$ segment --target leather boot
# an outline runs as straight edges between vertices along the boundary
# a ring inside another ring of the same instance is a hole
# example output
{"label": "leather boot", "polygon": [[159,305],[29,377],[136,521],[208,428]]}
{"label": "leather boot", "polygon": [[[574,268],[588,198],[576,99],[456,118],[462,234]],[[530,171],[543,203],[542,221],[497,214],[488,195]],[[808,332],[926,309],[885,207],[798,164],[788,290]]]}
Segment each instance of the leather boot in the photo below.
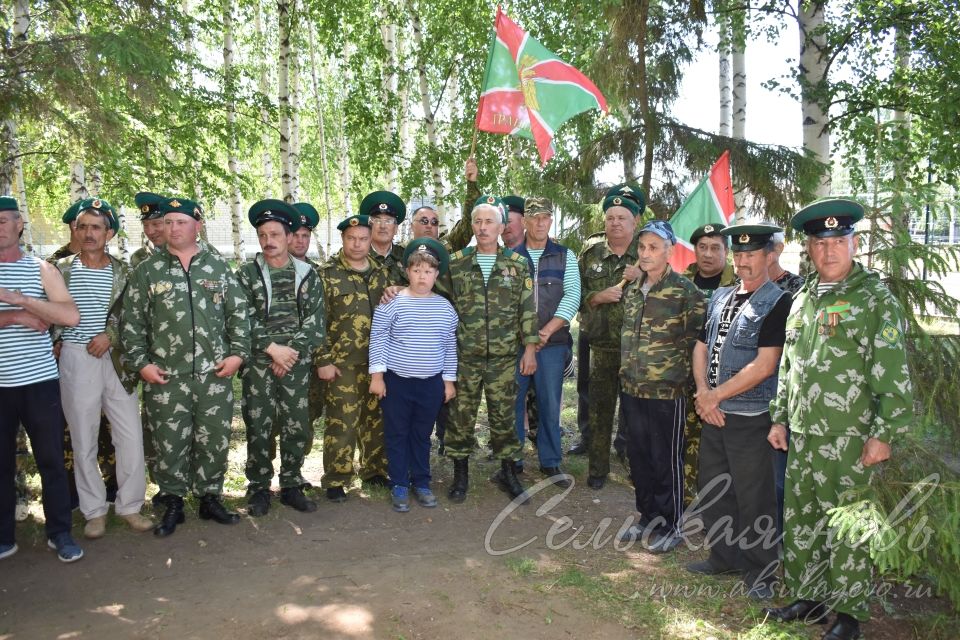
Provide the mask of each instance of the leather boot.
{"label": "leather boot", "polygon": [[519,503],[524,504],[529,501],[529,497],[516,475],[514,464],[512,460],[501,460],[501,468],[494,477],[500,489],[508,494],[515,499],[522,497]]}
{"label": "leather boot", "polygon": [[199,517],[202,519],[212,519],[221,524],[236,524],[240,521],[240,517],[238,513],[228,511],[220,501],[217,495],[207,494],[201,498],[201,502],[199,510]]}
{"label": "leather boot", "polygon": [[175,530],[177,525],[185,522],[184,507],[184,502],[182,497],[173,495],[164,495],[156,502],[165,505],[165,510],[160,522],[154,529],[154,535],[160,537],[165,537],[171,535]]}
{"label": "leather boot", "polygon": [[451,502],[458,503],[464,502],[468,486],[468,458],[458,458],[453,460],[454,466],[454,475],[451,487],[448,492],[448,497]]}
{"label": "leather boot", "polygon": [[763,613],[771,618],[780,622],[787,622],[800,621],[809,624],[826,624],[829,611],[823,602],[808,600],[796,600],[788,605],[777,608],[764,608]]}

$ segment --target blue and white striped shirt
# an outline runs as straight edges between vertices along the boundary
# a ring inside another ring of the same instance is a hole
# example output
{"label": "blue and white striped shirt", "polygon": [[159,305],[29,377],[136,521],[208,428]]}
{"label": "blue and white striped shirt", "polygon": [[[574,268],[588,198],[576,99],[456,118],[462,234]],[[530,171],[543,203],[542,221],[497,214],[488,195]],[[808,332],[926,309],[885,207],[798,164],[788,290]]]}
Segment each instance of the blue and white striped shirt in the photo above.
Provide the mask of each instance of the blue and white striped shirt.
{"label": "blue and white striped shirt", "polygon": [[78,254],[71,263],[70,281],[68,289],[78,308],[81,320],[77,326],[64,328],[62,335],[64,341],[85,346],[93,338],[104,331],[108,314],[113,283],[113,265],[110,261],[105,268],[93,269],[84,266]]}
{"label": "blue and white striped shirt", "polygon": [[[563,295],[554,315],[571,323],[579,310],[581,294],[581,284],[578,263],[573,251],[567,250],[563,284]],[[545,249],[533,249],[527,248],[535,272],[538,268],[540,259]]]}
{"label": "blue and white striped shirt", "polygon": [[[0,328],[0,387],[17,387],[59,378],[57,365],[52,352],[52,344],[49,332],[39,332],[22,325],[7,325]],[[47,301],[40,274],[40,260],[36,257],[24,255],[14,263],[0,263],[0,287],[13,290],[19,290],[23,295]],[[0,302],[0,311],[20,310],[22,308]]]}
{"label": "blue and white striped shirt", "polygon": [[428,297],[415,297],[404,294],[399,294],[388,303],[379,305],[374,311],[369,344],[369,373],[382,373],[389,370],[404,378],[429,378],[441,372],[444,381],[457,381],[456,333],[458,317],[451,304],[444,298],[435,294]]}

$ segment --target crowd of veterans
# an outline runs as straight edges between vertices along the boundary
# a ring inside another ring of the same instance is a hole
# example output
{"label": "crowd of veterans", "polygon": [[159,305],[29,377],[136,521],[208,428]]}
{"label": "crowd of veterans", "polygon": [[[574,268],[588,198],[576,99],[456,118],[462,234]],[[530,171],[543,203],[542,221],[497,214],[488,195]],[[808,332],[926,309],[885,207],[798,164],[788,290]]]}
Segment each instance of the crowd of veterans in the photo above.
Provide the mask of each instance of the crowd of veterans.
{"label": "crowd of veterans", "polygon": [[[101,198],[80,200],[64,213],[71,241],[44,261],[23,251],[23,224],[15,198],[0,199],[0,559],[13,555],[23,490],[18,462],[26,433],[39,471],[47,542],[64,563],[80,559],[84,552],[71,534],[71,510],[80,508],[87,540],[105,536],[109,506],[132,529],[169,537],[185,519],[185,498],[196,498],[199,517],[229,526],[241,519],[222,502],[234,404],[233,376],[241,377],[241,412],[246,434],[247,516],[264,516],[271,508],[277,454],[279,502],[300,512],[318,510],[302,468],[314,440],[314,423],[323,415],[321,491],[330,502],[344,502],[354,481],[389,488],[392,509],[437,506],[431,487],[431,434],[454,467],[446,499],[455,504],[467,500],[480,397],[486,398],[491,456],[501,463],[491,480],[519,504],[530,500],[522,480],[525,438],[533,440],[542,477],[568,491],[573,478],[561,469],[560,397],[574,346],[571,325],[577,317],[581,441],[566,453],[588,455],[587,488],[601,492],[611,471],[611,447],[625,458],[637,509],[618,537],[654,553],[670,553],[686,538],[694,510],[706,534],[707,556],[687,567],[694,574],[739,576],[751,598],[769,601],[780,578],[796,600],[766,612],[776,620],[824,623],[835,613],[824,639],[856,638],[867,617],[871,567],[867,548],[829,534],[828,512],[866,484],[912,417],[901,308],[878,277],[855,261],[860,204],[829,198],[800,209],[790,224],[804,236],[814,271],[805,279],[780,267],[784,230],[766,222],[703,225],[689,238],[697,259],[682,275],[669,266],[677,238],[669,222],[643,219],[647,203],[640,187],[626,183],[609,188],[602,202],[604,231],[585,239],[580,256],[550,237],[554,208],[548,198],[482,195],[475,162],[466,166],[467,198],[462,219],[441,238],[437,211],[426,205],[412,212],[413,239],[401,246],[395,236],[408,211],[400,196],[374,191],[339,226],[343,247],[321,265],[305,257],[319,216],[311,204],[265,199],[248,208],[261,251],[235,268],[200,236],[203,208],[188,198],[142,192],[134,196],[148,241],[125,265],[106,249],[120,227],[114,207]],[[160,489],[152,499],[158,521],[142,513],[148,476]]]}

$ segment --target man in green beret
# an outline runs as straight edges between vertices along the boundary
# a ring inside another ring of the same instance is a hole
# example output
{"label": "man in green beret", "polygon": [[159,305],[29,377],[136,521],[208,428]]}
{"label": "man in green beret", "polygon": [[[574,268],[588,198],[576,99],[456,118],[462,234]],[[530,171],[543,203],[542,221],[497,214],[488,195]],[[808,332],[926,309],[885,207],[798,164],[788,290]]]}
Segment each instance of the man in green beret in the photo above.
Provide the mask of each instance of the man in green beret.
{"label": "man in green beret", "polygon": [[128,369],[138,372],[143,382],[144,402],[157,453],[155,473],[165,511],[154,533],[158,536],[169,536],[184,519],[184,497],[192,492],[200,498],[199,517],[225,524],[239,523],[239,514],[227,511],[221,500],[233,410],[232,378],[250,355],[250,328],[246,299],[226,259],[197,243],[203,212],[196,202],[175,196],[160,203],[167,231],[167,248],[150,256],[132,273],[124,299],[121,337],[129,362]]}
{"label": "man in green beret", "polygon": [[318,261],[311,260],[308,256],[313,231],[321,221],[318,211],[309,203],[303,201],[292,205],[298,215],[299,225],[294,232],[289,247],[290,254],[299,260],[306,262],[318,270],[320,265],[325,259],[323,250],[319,243],[317,245]]}
{"label": "man in green beret", "polygon": [[68,256],[75,255],[80,252],[82,242],[76,233],[76,219],[80,209],[83,199],[79,199],[69,206],[61,218],[62,222],[68,225],[70,237],[68,243],[62,246],[49,256],[47,257],[47,261],[54,265],[59,260]]}
{"label": "man in green beret", "polygon": [[361,202],[358,214],[368,216],[371,232],[370,257],[386,268],[390,285],[402,284],[406,282],[406,274],[402,263],[403,247],[394,242],[399,225],[406,217],[406,205],[400,197],[390,191],[376,191],[367,195]]}
{"label": "man in green beret", "polygon": [[321,267],[321,278],[325,303],[325,339],[315,354],[314,362],[320,379],[326,383],[324,410],[326,414],[323,453],[324,476],[321,480],[328,499],[335,502],[343,502],[354,475],[354,450],[360,449],[360,478],[373,486],[388,486],[382,417],[378,397],[369,391],[369,341],[373,312],[390,282],[387,266],[371,257],[371,223],[367,215],[353,215],[342,221],[337,227],[342,235],[343,248]]}
{"label": "man in green beret", "polygon": [[288,248],[300,222],[300,213],[282,200],[266,199],[252,205],[247,216],[256,230],[262,252],[238,268],[237,279],[245,295],[250,314],[252,355],[242,375],[243,393],[241,404],[247,439],[246,475],[248,482],[249,516],[262,516],[268,512],[271,499],[270,487],[274,473],[271,445],[278,430],[281,468],[279,479],[281,503],[303,512],[315,512],[317,504],[303,496],[301,471],[308,441],[312,436],[308,406],[303,402],[302,391],[310,378],[314,350],[323,341],[324,327],[323,287],[315,269],[305,262],[292,258]]}
{"label": "man in green beret", "polygon": [[773,423],[767,439],[774,448],[788,451],[784,511],[784,574],[786,586],[797,600],[785,606],[764,611],[773,619],[783,621],[826,622],[830,608],[838,614],[824,639],[847,640],[860,637],[860,623],[869,619],[869,594],[871,590],[871,532],[851,542],[830,524],[831,510],[861,498],[876,465],[890,458],[891,444],[909,429],[914,417],[911,384],[904,341],[905,317],[897,300],[882,283],[880,277],[854,260],[858,245],[853,226],[865,215],[861,204],[847,199],[826,199],[807,206],[792,217],[791,226],[807,235],[806,249],[816,270],[794,299],[788,323],[776,397],[769,406]]}
{"label": "man in green beret", "polygon": [[[447,496],[454,502],[463,502],[468,488],[468,457],[476,447],[475,424],[481,393],[486,396],[491,444],[495,457],[501,459],[501,468],[494,477],[498,486],[514,498],[528,498],[516,475],[514,461],[520,458],[521,444],[515,429],[515,417],[511,409],[516,401],[517,387],[516,372],[527,377],[537,371],[536,348],[540,342],[533,300],[533,286],[525,259],[513,251],[500,246],[498,240],[506,222],[507,214],[502,202],[494,196],[480,196],[471,213],[472,225],[477,247],[468,247],[451,255],[449,272],[440,285],[453,304],[460,319],[457,335],[459,365],[457,396],[452,402],[445,441],[446,454],[454,460],[454,479]],[[517,352],[522,351],[518,365]]]}
{"label": "man in green beret", "polygon": [[717,223],[703,225],[694,230],[689,239],[694,248],[696,260],[686,269],[682,275],[692,281],[701,291],[707,300],[717,288],[734,284],[736,277],[732,264],[728,263],[728,240],[722,233],[725,225]]}
{"label": "man in green beret", "polygon": [[603,200],[604,232],[586,243],[578,260],[582,286],[582,301],[580,313],[580,335],[587,355],[578,365],[590,373],[584,389],[577,390],[589,394],[590,407],[586,432],[580,433],[589,455],[588,487],[597,490],[603,487],[610,469],[609,463],[613,424],[619,389],[620,345],[623,310],[623,281],[632,282],[643,274],[637,263],[637,219],[645,209],[645,197],[638,185],[622,184],[610,189]]}
{"label": "man in green beret", "polygon": [[163,216],[159,209],[159,203],[164,200],[164,196],[148,192],[139,192],[134,196],[135,203],[140,213],[140,217],[144,234],[150,243],[145,244],[135,251],[130,257],[130,266],[134,269],[155,251],[161,249],[165,244],[165,228]]}
{"label": "man in green beret", "polygon": [[[478,185],[478,169],[475,158],[471,157],[466,161],[465,174],[467,185],[466,196],[463,207],[461,218],[443,239],[450,251],[456,251],[466,247],[474,236],[470,214],[476,202],[481,195]],[[501,237],[504,247],[513,248],[522,242],[524,233],[524,198],[516,195],[504,196],[501,201],[507,211],[508,216]]]}

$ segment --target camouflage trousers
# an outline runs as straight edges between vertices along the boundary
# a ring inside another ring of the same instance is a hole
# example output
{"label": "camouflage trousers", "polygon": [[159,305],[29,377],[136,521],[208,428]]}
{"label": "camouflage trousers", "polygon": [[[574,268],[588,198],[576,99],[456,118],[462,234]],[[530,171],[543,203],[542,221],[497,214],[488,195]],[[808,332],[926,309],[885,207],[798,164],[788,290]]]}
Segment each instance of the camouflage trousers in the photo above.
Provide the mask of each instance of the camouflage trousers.
{"label": "camouflage trousers", "polygon": [[590,351],[589,376],[587,387],[589,391],[590,407],[587,426],[588,439],[589,475],[595,477],[606,477],[610,471],[610,452],[614,420],[619,392],[619,380],[620,354],[619,350],[609,350],[592,347]]}
{"label": "camouflage trousers", "polygon": [[301,474],[307,440],[312,433],[309,422],[308,398],[302,392],[307,386],[312,368],[309,358],[302,358],[282,379],[275,376],[268,362],[258,357],[243,371],[241,409],[246,429],[247,450],[246,475],[248,482],[248,494],[263,489],[269,490],[274,472],[271,448],[275,441],[273,434],[276,430],[279,435],[281,468],[279,478],[280,488],[300,486],[303,482]]}
{"label": "camouflage trousers", "polygon": [[792,431],[785,483],[784,522],[784,571],[786,587],[799,599],[826,601],[835,610],[865,621],[869,618],[868,592],[871,586],[871,560],[869,554],[869,541],[864,542],[861,535],[857,545],[839,537],[830,525],[828,511],[849,501],[843,494],[847,490],[862,488],[869,484],[873,470],[863,467],[859,460],[866,438],[804,435]]}
{"label": "camouflage trousers", "polygon": [[341,375],[326,385],[324,408],[326,415],[325,431],[323,441],[323,458],[324,474],[322,480],[322,488],[347,487],[351,483],[354,471],[354,453],[358,448],[360,455],[360,476],[365,480],[377,476],[387,477],[387,466],[382,415],[378,398],[369,392],[370,376],[367,372],[368,364],[348,365],[340,367]]}
{"label": "camouflage trousers", "polygon": [[[304,449],[304,458],[311,453],[315,434],[315,423],[323,414],[323,398],[325,383],[318,376],[315,367],[311,366],[310,371],[308,399],[309,420],[307,426],[307,434]],[[269,452],[270,460],[275,460],[277,452],[277,441],[280,436],[280,424],[275,421],[269,443]]]}
{"label": "camouflage trousers", "polygon": [[514,408],[517,394],[516,370],[517,361],[515,356],[495,357],[460,357],[458,364],[457,396],[451,401],[450,418],[444,440],[447,455],[452,458],[467,458],[476,447],[475,424],[482,392],[486,397],[491,449],[495,457],[504,460],[515,460],[521,457],[521,445],[516,433]]}
{"label": "camouflage trousers", "polygon": [[156,457],[154,473],[161,494],[169,494],[183,497],[192,491],[196,495],[221,494],[227,464],[231,423],[233,412],[233,392],[230,378],[217,378],[213,372],[196,377],[188,376],[173,376],[164,385],[144,384],[144,405],[150,425]]}
{"label": "camouflage trousers", "polygon": [[697,495],[698,489],[698,478],[701,435],[703,427],[695,408],[694,388],[691,388],[687,395],[687,408],[685,422],[684,482],[684,507],[689,506]]}

